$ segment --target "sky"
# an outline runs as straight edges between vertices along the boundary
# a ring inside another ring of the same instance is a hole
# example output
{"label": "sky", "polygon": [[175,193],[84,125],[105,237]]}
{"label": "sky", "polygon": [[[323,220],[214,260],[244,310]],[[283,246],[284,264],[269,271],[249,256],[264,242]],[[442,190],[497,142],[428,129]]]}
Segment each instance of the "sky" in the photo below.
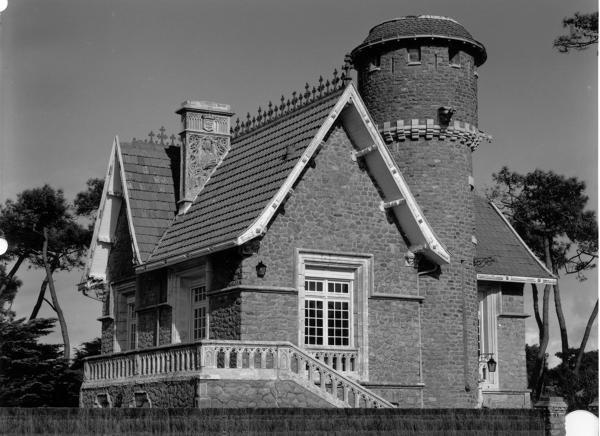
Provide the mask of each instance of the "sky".
{"label": "sky", "polygon": [[[0,203],[24,190],[46,184],[64,189],[67,199],[84,189],[87,178],[104,176],[114,135],[125,141],[143,137],[165,125],[168,134],[179,132],[179,118],[173,113],[184,100],[207,100],[230,104],[240,117],[303,88],[342,65],[344,55],[360,43],[373,25],[398,16],[425,14],[451,16],[465,26],[487,49],[488,61],[479,68],[479,128],[494,137],[493,143],[483,143],[473,156],[475,181],[480,191],[491,184],[491,174],[504,166],[523,173],[539,168],[586,181],[590,208],[597,211],[598,115],[597,49],[563,54],[552,48],[552,40],[564,31],[561,20],[577,11],[586,12],[597,10],[597,3],[590,0],[501,0],[404,0],[287,1],[277,0],[240,1],[154,0],[8,0],[8,9],[0,16]],[[75,345],[99,335],[99,303],[76,293],[81,272],[57,275],[57,290],[70,328],[71,342]],[[561,290],[571,345],[578,346],[598,291],[597,273],[592,271],[583,284],[571,277],[561,279]],[[21,316],[29,316],[42,279],[42,272],[22,269],[23,284],[12,308]],[[552,309],[551,355],[561,347],[554,313]],[[533,316],[527,320],[527,342],[535,342],[537,334]],[[595,327],[588,349],[597,349],[597,331]],[[527,310],[532,313],[530,291],[526,294]],[[53,316],[46,307],[40,316]]]}

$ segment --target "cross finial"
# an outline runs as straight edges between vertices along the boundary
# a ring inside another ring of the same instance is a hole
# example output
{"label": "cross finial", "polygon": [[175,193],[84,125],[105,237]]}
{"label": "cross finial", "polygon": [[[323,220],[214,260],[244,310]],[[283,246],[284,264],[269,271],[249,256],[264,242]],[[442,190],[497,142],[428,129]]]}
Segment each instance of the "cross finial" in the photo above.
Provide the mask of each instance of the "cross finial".
{"label": "cross finial", "polygon": [[173,133],[169,138],[171,140],[171,144],[170,145],[174,146],[175,144],[176,137]]}
{"label": "cross finial", "polygon": [[150,134],[149,132],[148,136],[150,139],[150,143],[154,143],[154,138],[156,135],[152,132],[154,131],[150,131]]}
{"label": "cross finial", "polygon": [[166,130],[164,126],[161,126],[161,128],[159,130],[160,133],[157,135],[157,139],[159,139],[161,145],[164,145],[164,140],[168,138],[166,134],[165,133]]}

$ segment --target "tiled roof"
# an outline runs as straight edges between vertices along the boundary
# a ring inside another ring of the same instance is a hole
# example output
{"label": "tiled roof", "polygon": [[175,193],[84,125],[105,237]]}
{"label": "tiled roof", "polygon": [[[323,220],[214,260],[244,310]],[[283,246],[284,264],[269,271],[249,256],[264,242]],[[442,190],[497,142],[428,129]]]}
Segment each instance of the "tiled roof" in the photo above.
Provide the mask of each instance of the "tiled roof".
{"label": "tiled roof", "polygon": [[147,261],[151,262],[158,261],[210,247],[217,244],[234,240],[256,220],[271,198],[276,194],[336,103],[342,90],[330,94],[289,114],[233,139],[230,150],[193,203],[186,214],[178,216],[162,237],[156,249]]}
{"label": "tiled roof", "polygon": [[156,246],[161,236],[171,223],[176,210],[175,197],[175,191],[172,168],[172,162],[169,156],[171,150],[178,154],[178,148],[173,146],[169,148],[157,143],[139,141],[130,143],[120,143],[126,182],[131,210],[131,216],[139,250],[142,261],[146,261]]}
{"label": "tiled roof", "polygon": [[535,259],[507,225],[498,213],[487,200],[479,195],[475,195],[475,216],[476,228],[475,233],[477,240],[475,263],[475,267],[478,274],[502,275],[537,278],[553,278]]}
{"label": "tiled roof", "polygon": [[457,39],[469,42],[476,50],[477,65],[482,64],[486,58],[485,48],[478,42],[471,35],[461,24],[450,18],[437,16],[425,15],[419,16],[408,16],[386,21],[373,27],[364,41],[353,51],[353,55],[367,46],[383,41],[398,38],[404,38],[417,35],[424,36],[428,36],[432,35],[444,38]]}

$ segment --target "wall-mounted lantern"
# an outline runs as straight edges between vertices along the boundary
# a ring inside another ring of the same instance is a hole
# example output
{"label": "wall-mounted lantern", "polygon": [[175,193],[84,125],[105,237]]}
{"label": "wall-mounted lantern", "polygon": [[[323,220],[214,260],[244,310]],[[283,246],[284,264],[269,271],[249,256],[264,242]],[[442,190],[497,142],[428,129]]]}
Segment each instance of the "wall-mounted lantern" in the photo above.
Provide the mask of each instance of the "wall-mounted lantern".
{"label": "wall-mounted lantern", "polygon": [[489,360],[487,362],[488,371],[491,373],[495,372],[496,371],[497,363],[493,358],[493,356],[491,356]]}
{"label": "wall-mounted lantern", "polygon": [[265,276],[267,267],[261,260],[256,266],[256,269],[257,277],[262,278]]}

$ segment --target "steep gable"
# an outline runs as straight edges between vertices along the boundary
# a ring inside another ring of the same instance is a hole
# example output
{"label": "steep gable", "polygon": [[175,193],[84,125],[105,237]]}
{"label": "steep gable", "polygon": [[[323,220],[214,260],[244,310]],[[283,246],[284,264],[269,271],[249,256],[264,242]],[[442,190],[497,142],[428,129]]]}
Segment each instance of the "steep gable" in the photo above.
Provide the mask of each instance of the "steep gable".
{"label": "steep gable", "polygon": [[172,225],[165,233],[144,268],[154,268],[205,254],[209,252],[239,245],[264,233],[268,224],[289,193],[294,183],[308,164],[335,122],[339,120],[344,126],[356,150],[354,158],[363,160],[369,169],[383,196],[380,207],[396,218],[410,242],[412,251],[421,252],[437,263],[449,263],[449,253],[439,241],[421,211],[377,130],[355,88],[351,83],[342,92],[337,91],[269,124],[240,136],[232,141],[231,150],[206,184],[188,211],[176,217]]}
{"label": "steep gable", "polygon": [[493,203],[476,194],[475,199],[476,236],[477,240],[475,266],[479,280],[506,281],[542,283],[555,283],[556,279],[540,260],[535,256]]}
{"label": "steep gable", "polygon": [[[82,282],[80,288],[85,292],[100,283],[120,277],[122,272],[130,268],[115,268],[115,258],[130,265],[143,263],[157,243],[162,234],[171,222],[175,209],[175,195],[170,156],[174,150],[168,150],[164,145],[139,141],[121,144],[117,136],[113,142],[101,200],[95,223],[94,231]],[[122,254],[115,257],[115,250]],[[124,258],[123,252],[127,254],[128,258]],[[131,247],[123,247],[128,243]]]}

